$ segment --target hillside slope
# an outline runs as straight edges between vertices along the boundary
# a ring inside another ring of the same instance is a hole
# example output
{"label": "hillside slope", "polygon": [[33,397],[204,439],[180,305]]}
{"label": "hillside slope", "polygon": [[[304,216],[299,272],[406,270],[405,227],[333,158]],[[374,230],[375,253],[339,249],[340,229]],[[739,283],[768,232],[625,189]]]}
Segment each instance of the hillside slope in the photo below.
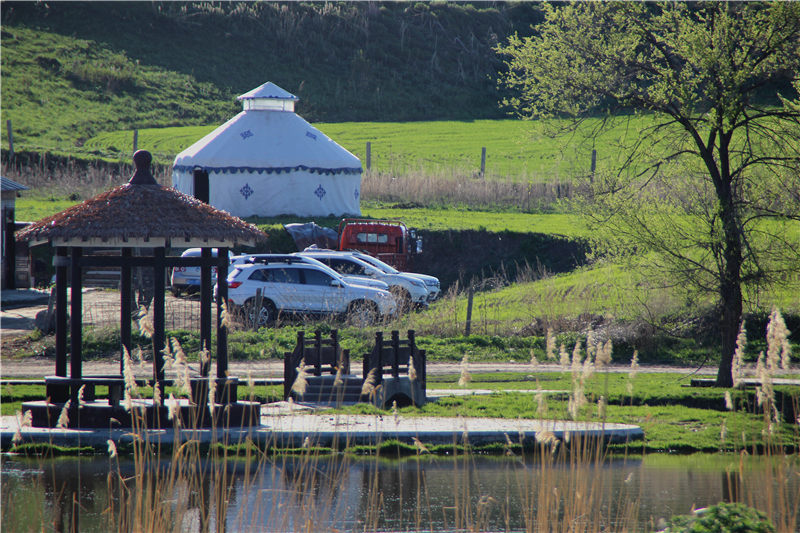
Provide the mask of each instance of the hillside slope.
{"label": "hillside slope", "polygon": [[497,118],[503,116],[494,79],[502,64],[492,48],[514,31],[526,35],[541,16],[534,4],[483,3],[479,4],[342,2],[314,3],[52,2],[2,2],[2,117],[12,120],[17,150],[80,152],[83,141],[102,131],[138,128],[217,124],[240,110],[234,97],[270,80],[301,97],[298,112],[310,121],[390,121]]}

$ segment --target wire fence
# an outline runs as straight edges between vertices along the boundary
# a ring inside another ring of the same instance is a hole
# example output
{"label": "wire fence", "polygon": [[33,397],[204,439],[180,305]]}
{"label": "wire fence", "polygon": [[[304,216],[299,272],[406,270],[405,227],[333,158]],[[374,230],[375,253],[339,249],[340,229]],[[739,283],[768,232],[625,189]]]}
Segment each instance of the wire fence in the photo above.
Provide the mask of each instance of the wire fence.
{"label": "wire fence", "polygon": [[[200,301],[191,299],[174,299],[168,298],[165,304],[165,329],[173,330],[200,331]],[[84,329],[115,327],[119,327],[121,307],[119,302],[105,301],[101,302],[95,302],[90,305],[84,305],[82,317]],[[216,322],[216,306],[212,304],[212,324]]]}

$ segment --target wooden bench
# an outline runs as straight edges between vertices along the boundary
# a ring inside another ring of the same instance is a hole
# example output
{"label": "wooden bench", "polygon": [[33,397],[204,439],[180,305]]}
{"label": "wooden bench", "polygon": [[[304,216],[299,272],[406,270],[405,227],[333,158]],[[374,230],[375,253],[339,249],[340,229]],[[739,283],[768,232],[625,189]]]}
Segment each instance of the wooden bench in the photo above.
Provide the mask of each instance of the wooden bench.
{"label": "wooden bench", "polygon": [[340,349],[338,330],[332,330],[329,337],[324,338],[320,330],[316,330],[313,339],[306,339],[304,330],[297,333],[297,341],[295,349],[291,352],[285,352],[284,359],[284,399],[289,398],[292,387],[298,375],[297,369],[302,361],[304,362],[304,370],[314,376],[320,376],[324,373],[335,375],[339,369],[342,374],[349,374],[350,369],[349,350]]}
{"label": "wooden bench", "polygon": [[383,381],[384,375],[398,378],[402,375],[411,377],[409,369],[414,368],[415,377],[424,391],[426,384],[426,351],[418,349],[415,342],[415,330],[409,330],[406,339],[401,339],[398,330],[391,331],[391,339],[385,339],[383,332],[377,332],[374,346],[371,352],[363,357],[363,378],[367,379],[371,371],[375,370],[375,387]]}
{"label": "wooden bench", "polygon": [[[84,386],[83,400],[87,402],[96,400],[96,386],[108,386],[108,392],[107,398],[109,405],[115,407],[119,406],[124,394],[125,382],[123,376],[99,375],[85,376],[79,378],[74,378],[55,376],[45,376],[46,396],[51,403],[63,403],[73,398],[77,398],[79,389]],[[139,379],[135,382],[142,387],[152,385],[152,381]],[[170,381],[163,381],[162,386],[172,385]]]}

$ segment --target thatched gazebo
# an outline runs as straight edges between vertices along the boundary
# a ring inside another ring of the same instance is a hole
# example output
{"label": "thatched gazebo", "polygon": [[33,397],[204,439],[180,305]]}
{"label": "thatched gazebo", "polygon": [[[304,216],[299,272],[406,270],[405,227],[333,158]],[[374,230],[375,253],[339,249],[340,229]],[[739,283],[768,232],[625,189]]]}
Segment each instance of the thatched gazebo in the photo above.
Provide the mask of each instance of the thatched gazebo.
{"label": "thatched gazebo", "polygon": [[[34,425],[55,425],[54,413],[69,399],[75,407],[81,385],[92,400],[95,385],[109,386],[108,414],[90,413],[83,409],[75,426],[107,426],[109,418],[127,417],[118,411],[124,358],[120,357],[120,376],[83,376],[81,343],[82,335],[82,271],[89,267],[119,267],[121,272],[120,297],[121,344],[120,353],[131,350],[132,284],[132,267],[152,268],[155,289],[153,300],[153,384],[158,383],[162,392],[167,383],[164,375],[166,267],[199,266],[201,270],[201,309],[200,332],[201,346],[212,351],[212,267],[218,268],[216,372],[218,401],[226,405],[236,403],[236,378],[228,377],[227,332],[221,320],[223,302],[227,300],[228,248],[237,245],[253,245],[267,236],[256,227],[196,199],[157,183],[150,171],[151,157],[149,152],[140,149],[132,156],[137,169],[129,182],[37,222],[17,234],[17,239],[36,244],[48,242],[56,249],[54,264],[56,272],[56,354],[55,375],[46,378],[48,400],[46,409],[34,411]],[[200,379],[193,382],[193,395],[196,404],[200,404],[202,391],[207,390],[211,361],[200,364]],[[167,249],[173,247],[198,247],[202,249],[200,257],[187,258],[166,256]],[[85,256],[84,248],[119,248],[119,256]],[[69,331],[70,347],[68,376],[67,371],[67,283],[71,288]],[[133,255],[133,248],[152,250],[152,255]],[[217,257],[213,257],[212,248],[218,248]]]}

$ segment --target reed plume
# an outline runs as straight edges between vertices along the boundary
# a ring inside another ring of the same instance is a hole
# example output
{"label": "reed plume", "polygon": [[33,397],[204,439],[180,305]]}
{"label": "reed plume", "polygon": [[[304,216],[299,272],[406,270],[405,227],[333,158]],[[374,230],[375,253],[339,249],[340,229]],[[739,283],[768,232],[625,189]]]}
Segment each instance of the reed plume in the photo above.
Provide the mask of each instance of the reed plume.
{"label": "reed plume", "polygon": [[68,428],[69,424],[69,412],[71,405],[71,400],[67,400],[62,409],[58,418],[56,427],[59,429],[64,429]]}
{"label": "reed plume", "polygon": [[299,365],[296,369],[297,375],[293,384],[292,383],[291,391],[301,398],[303,397],[306,391],[308,385],[307,374],[305,368],[305,362],[304,358],[301,360]]}
{"label": "reed plume", "polygon": [[471,380],[471,375],[468,368],[468,357],[465,353],[461,362],[461,371],[458,383],[459,387],[465,387]]}
{"label": "reed plume", "polygon": [[372,368],[369,372],[362,386],[361,392],[361,396],[367,396],[372,397],[376,390],[377,376],[377,368]]}
{"label": "reed plume", "polygon": [[108,453],[110,458],[114,458],[117,457],[117,449],[116,445],[114,441],[110,439],[107,440],[107,445]]}
{"label": "reed plume", "polygon": [[732,377],[734,386],[737,387],[741,384],[744,378],[744,352],[747,342],[745,325],[745,321],[743,320],[740,326],[739,333],[737,337],[736,346],[732,363]]}
{"label": "reed plume", "polygon": [[552,327],[548,327],[546,334],[546,360],[556,360],[556,341],[554,336]]}

